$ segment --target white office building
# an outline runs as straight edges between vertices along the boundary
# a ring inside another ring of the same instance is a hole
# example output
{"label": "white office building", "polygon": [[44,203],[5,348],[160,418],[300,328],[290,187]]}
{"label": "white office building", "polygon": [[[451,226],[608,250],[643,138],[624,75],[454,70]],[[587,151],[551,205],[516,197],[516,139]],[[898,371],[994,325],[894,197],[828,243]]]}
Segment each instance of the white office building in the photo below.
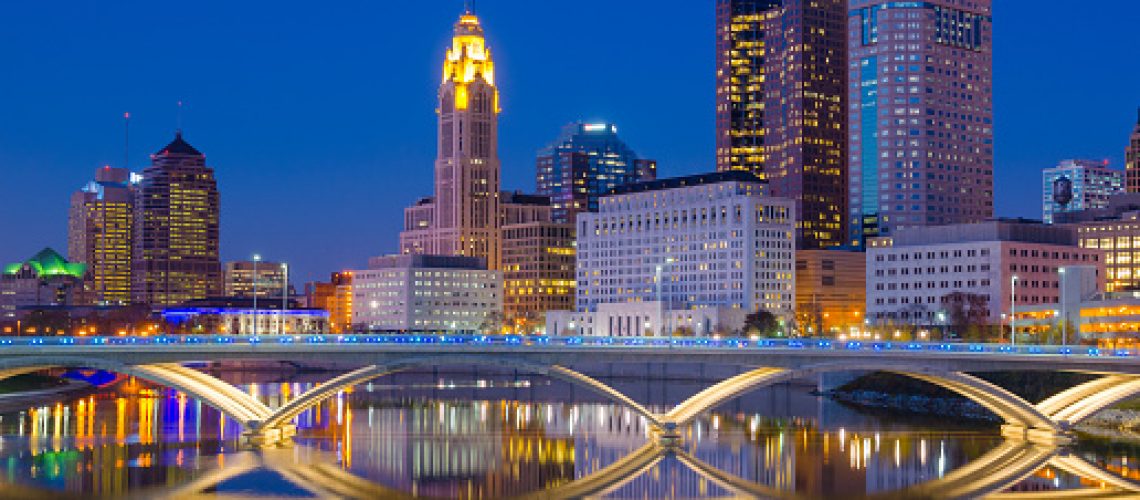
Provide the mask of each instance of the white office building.
{"label": "white office building", "polygon": [[490,314],[501,314],[503,303],[501,272],[487,270],[483,259],[471,257],[423,255],[396,255],[370,258],[369,269],[352,272],[353,282],[352,321],[355,331],[446,332],[473,332],[479,330]]}
{"label": "white office building", "polygon": [[980,223],[898,229],[893,236],[869,239],[867,253],[867,319],[875,324],[932,325],[947,324],[951,310],[960,307],[978,324],[997,325],[1006,320],[1012,306],[1023,307],[1057,304],[1061,296],[1062,268],[1074,266],[1093,266],[1097,289],[1104,289],[1104,264],[1100,250],[1079,248],[1075,228],[1022,220],[993,220]]}
{"label": "white office building", "polygon": [[[605,304],[626,304],[657,303],[657,314],[647,314],[642,307],[627,307],[620,320],[613,317],[614,306],[605,306],[610,316],[587,322],[601,327],[592,329],[596,336],[647,330],[655,332],[679,326],[669,321],[673,311],[726,308],[749,312],[764,309],[790,318],[794,305],[795,214],[793,200],[765,197],[765,183],[746,172],[734,171],[646,182],[619,187],[600,200],[598,212],[578,215],[577,306],[578,313],[598,313]],[[609,328],[608,324],[638,325],[642,328]],[[740,326],[724,324],[725,328],[735,329]]]}

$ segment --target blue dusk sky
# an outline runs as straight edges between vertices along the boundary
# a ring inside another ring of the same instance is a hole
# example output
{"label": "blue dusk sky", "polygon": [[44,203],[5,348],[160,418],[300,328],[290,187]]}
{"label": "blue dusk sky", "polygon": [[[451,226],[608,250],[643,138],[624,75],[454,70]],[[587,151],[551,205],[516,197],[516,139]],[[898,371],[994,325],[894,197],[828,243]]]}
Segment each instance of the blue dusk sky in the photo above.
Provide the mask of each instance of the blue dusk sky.
{"label": "blue dusk sky", "polygon": [[[222,195],[222,251],[225,261],[260,253],[267,259],[291,261],[300,281],[326,278],[330,271],[363,267],[368,256],[396,251],[403,207],[431,191],[435,133],[435,101],[443,54],[463,2],[456,0],[231,1],[73,0],[6,2],[0,28],[0,263],[22,260],[47,245],[65,252],[68,196],[91,178],[97,166],[123,164],[123,112],[131,112],[130,167],[137,171],[172,138],[177,124],[176,102],[184,101],[183,126],[187,140],[205,153],[218,178]],[[712,0],[579,0],[574,2],[483,0],[477,6],[496,59],[502,102],[500,145],[505,189],[534,190],[534,153],[557,136],[561,126],[575,120],[607,120],[618,124],[620,134],[640,155],[658,159],[662,177],[704,172],[714,169],[714,8]],[[1140,70],[1136,32],[1140,1],[1116,0],[1094,2],[997,0],[995,19],[996,178],[998,215],[1040,218],[1040,169],[1068,157],[1107,159],[1118,168],[1140,104]]]}

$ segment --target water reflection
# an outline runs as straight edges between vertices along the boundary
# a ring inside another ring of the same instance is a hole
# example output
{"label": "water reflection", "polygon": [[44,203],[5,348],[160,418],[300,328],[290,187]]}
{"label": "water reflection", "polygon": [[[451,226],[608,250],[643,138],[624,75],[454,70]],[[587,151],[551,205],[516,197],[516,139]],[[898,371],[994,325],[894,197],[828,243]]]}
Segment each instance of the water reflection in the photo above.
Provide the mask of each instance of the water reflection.
{"label": "water reflection", "polygon": [[[547,497],[586,493],[615,498],[680,498],[748,495],[838,498],[946,491],[992,481],[996,490],[1031,491],[1129,486],[1127,481],[1140,479],[1138,447],[1094,436],[1083,436],[1072,456],[1054,457],[1056,450],[1006,448],[996,429],[903,417],[864,414],[809,395],[806,388],[780,387],[749,394],[688,426],[677,447],[655,447],[647,421],[630,411],[546,379],[509,376],[415,374],[342,393],[300,416],[295,447],[258,453],[238,449],[239,427],[209,407],[178,393],[128,380],[93,394],[0,416],[0,455],[5,493],[23,497],[37,491],[79,496],[241,495],[476,498]],[[242,388],[271,406],[279,406],[313,386],[302,378],[285,382],[247,381]],[[669,397],[670,388],[649,385],[635,399],[658,403],[650,409],[662,410],[687,392]],[[979,476],[979,457],[1008,473]]]}

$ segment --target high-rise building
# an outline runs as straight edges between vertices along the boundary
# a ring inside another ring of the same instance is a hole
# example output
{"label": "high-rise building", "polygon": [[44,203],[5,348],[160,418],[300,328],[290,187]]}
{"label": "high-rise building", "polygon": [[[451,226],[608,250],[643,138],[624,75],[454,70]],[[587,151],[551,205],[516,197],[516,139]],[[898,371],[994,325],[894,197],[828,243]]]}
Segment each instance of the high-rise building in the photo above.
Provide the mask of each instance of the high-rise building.
{"label": "high-rise building", "polygon": [[618,137],[616,125],[607,123],[574,123],[565,126],[556,141],[539,151],[536,162],[537,193],[550,197],[555,222],[574,223],[578,213],[597,210],[599,198],[612,189],[628,183],[650,181],[656,179],[656,161],[642,159]]}
{"label": "high-rise building", "polygon": [[1138,109],[1138,114],[1137,123],[1134,128],[1129,140],[1129,145],[1126,149],[1126,163],[1127,191],[1131,193],[1140,193],[1140,109]]}
{"label": "high-rise building", "polygon": [[799,217],[797,243],[800,248],[823,248],[843,245],[846,240],[847,184],[846,152],[847,100],[847,6],[844,0],[717,0],[717,170],[747,170],[768,181],[771,195],[796,200]]}
{"label": "high-rise building", "polygon": [[1050,224],[1054,222],[1054,215],[1061,212],[1077,212],[1090,209],[1108,208],[1110,197],[1124,192],[1124,172],[1108,168],[1107,161],[1077,160],[1063,160],[1056,166],[1043,170],[1042,191],[1043,222]]}
{"label": "high-rise building", "polygon": [[529,333],[545,324],[544,316],[548,311],[573,309],[575,299],[575,233],[573,224],[540,221],[503,226],[503,250],[504,314],[508,327],[518,333]]}
{"label": "high-rise building", "polygon": [[405,211],[406,226],[400,237],[401,253],[473,256],[484,259],[491,269],[499,269],[501,245],[500,222],[500,163],[497,150],[497,122],[500,109],[493,60],[478,19],[472,12],[466,11],[455,26],[452,45],[447,51],[443,65],[443,78],[438,97],[439,134],[435,175],[435,196],[429,200],[422,200]]}
{"label": "high-rise building", "polygon": [[932,0],[921,2],[899,2],[892,0],[851,0],[848,18],[849,56],[849,78],[850,244],[860,246],[868,236],[888,235],[902,227],[978,222],[993,217],[992,0]]}
{"label": "high-rise building", "polygon": [[94,302],[106,305],[125,305],[131,302],[131,276],[133,261],[134,229],[134,209],[136,181],[128,169],[105,166],[96,171],[94,180],[73,194],[70,201],[68,235],[68,256],[71,261],[87,264],[91,280],[89,284]]}
{"label": "high-rise building", "polygon": [[171,143],[151,156],[152,164],[143,171],[135,204],[134,269],[132,275],[134,301],[155,306],[168,306],[219,295],[222,291],[222,272],[219,257],[219,221],[220,199],[213,170],[205,164],[205,155],[186,142],[179,131]]}
{"label": "high-rise building", "polygon": [[251,297],[255,295],[260,298],[276,298],[280,300],[287,285],[288,275],[288,270],[285,264],[276,262],[260,261],[231,261],[224,264],[224,284],[223,289],[225,297]]}

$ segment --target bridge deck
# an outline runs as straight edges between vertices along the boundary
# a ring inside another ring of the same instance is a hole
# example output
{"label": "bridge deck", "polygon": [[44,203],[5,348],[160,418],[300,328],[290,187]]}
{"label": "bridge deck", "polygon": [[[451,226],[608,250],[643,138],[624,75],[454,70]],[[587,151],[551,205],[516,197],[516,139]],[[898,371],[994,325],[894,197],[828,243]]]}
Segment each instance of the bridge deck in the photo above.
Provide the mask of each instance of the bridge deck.
{"label": "bridge deck", "polygon": [[683,338],[473,336],[465,335],[340,335],[256,336],[189,335],[146,337],[11,337],[0,339],[0,368],[5,360],[20,357],[89,357],[129,364],[254,360],[272,360],[296,362],[331,362],[360,366],[420,357],[505,357],[538,363],[567,365],[609,363],[701,363],[788,368],[833,364],[851,365],[854,370],[866,361],[864,369],[886,369],[892,366],[921,367],[933,370],[972,372],[997,371],[1075,371],[1095,373],[1140,374],[1140,357],[1135,350],[1106,350],[1084,346],[1013,346],[1002,344],[931,343],[907,342],[836,342],[828,340],[770,340]]}

